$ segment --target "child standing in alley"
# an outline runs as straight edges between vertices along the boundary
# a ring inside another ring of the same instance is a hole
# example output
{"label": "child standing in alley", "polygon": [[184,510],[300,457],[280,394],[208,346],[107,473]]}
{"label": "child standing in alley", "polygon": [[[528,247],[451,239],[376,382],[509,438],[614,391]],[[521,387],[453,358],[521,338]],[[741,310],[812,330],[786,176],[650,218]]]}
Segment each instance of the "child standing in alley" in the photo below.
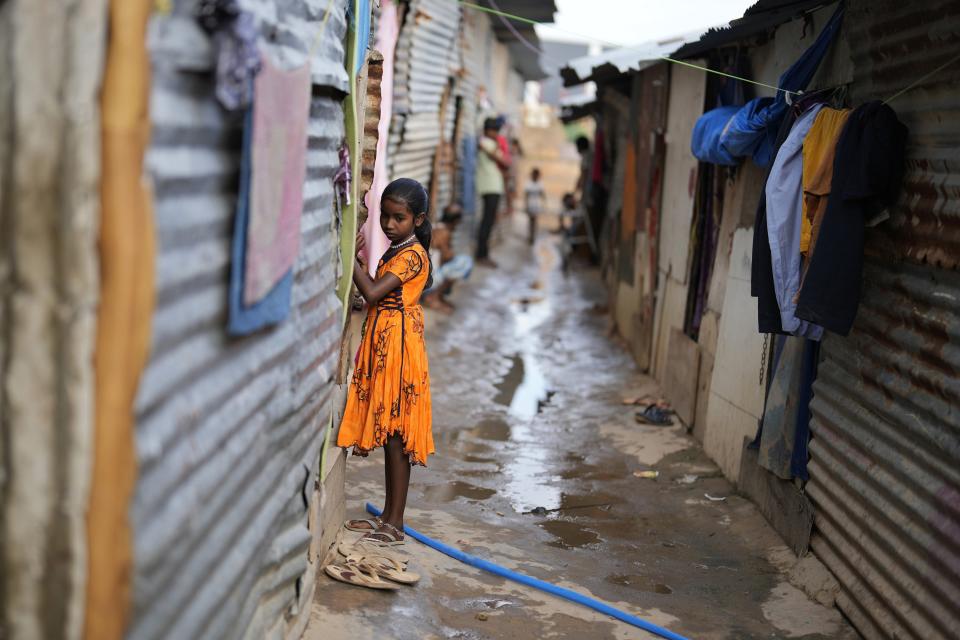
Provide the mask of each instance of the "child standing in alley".
{"label": "child standing in alley", "polygon": [[541,175],[539,168],[534,168],[531,173],[530,179],[527,183],[524,192],[525,210],[529,220],[529,236],[528,241],[530,245],[534,244],[536,234],[537,222],[537,218],[543,213],[544,207],[545,194],[544,189],[540,181]]}
{"label": "child standing in alley", "polygon": [[419,297],[432,281],[432,265],[429,257],[431,226],[427,217],[428,195],[423,186],[415,180],[402,178],[388,184],[381,198],[380,225],[391,244],[379,263],[375,279],[370,277],[361,255],[364,247],[362,236],[358,236],[357,260],[354,266],[353,281],[370,306],[337,442],[340,447],[352,447],[354,455],[366,456],[377,447],[385,448],[386,481],[384,507],[381,517],[368,520],[351,520],[346,523],[347,529],[365,532],[365,539],[383,545],[401,544],[403,540],[403,519],[412,465],[426,465],[427,457],[434,452],[428,365],[424,337],[424,319]]}

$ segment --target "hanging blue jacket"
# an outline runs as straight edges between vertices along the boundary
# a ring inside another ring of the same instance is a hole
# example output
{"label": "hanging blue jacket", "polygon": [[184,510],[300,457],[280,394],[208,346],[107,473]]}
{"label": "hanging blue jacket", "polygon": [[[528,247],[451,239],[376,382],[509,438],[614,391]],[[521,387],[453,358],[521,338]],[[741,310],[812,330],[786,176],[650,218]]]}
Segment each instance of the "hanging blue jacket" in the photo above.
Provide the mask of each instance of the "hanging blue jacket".
{"label": "hanging blue jacket", "polygon": [[772,161],[774,143],[780,124],[789,107],[786,101],[786,91],[795,92],[805,90],[816,72],[820,63],[839,31],[843,20],[844,6],[842,1],[815,41],[779,79],[777,97],[757,98],[740,107],[731,117],[729,111],[732,107],[723,107],[705,113],[695,125],[692,146],[693,155],[702,161],[728,165],[737,163],[737,158],[752,156],[757,165],[767,167]]}

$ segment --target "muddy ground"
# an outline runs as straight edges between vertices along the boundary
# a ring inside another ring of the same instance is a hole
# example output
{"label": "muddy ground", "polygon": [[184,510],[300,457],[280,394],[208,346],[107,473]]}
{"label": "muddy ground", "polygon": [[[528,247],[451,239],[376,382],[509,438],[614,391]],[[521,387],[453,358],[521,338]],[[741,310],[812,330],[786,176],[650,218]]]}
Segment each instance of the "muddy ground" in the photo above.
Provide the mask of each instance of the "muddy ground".
{"label": "muddy ground", "polygon": [[[406,525],[467,552],[598,599],[693,639],[805,638],[809,640],[856,637],[834,608],[819,605],[789,581],[796,559],[751,503],[738,495],[683,427],[638,426],[623,398],[658,393],[654,381],[638,373],[628,352],[610,336],[603,289],[596,270],[576,264],[568,276],[560,271],[555,236],[543,235],[533,249],[516,237],[507,237],[494,254],[501,268],[480,271],[456,292],[457,312],[447,317],[430,314],[428,330],[437,453],[426,468],[414,468]],[[390,594],[349,586],[321,577],[306,638],[311,640],[461,638],[642,638],[655,637],[607,616],[467,566],[408,539],[413,568],[424,575],[420,585]],[[364,501],[382,502],[382,453],[347,459],[347,510],[351,517],[363,517]],[[655,480],[634,476],[645,469],[660,472]]]}

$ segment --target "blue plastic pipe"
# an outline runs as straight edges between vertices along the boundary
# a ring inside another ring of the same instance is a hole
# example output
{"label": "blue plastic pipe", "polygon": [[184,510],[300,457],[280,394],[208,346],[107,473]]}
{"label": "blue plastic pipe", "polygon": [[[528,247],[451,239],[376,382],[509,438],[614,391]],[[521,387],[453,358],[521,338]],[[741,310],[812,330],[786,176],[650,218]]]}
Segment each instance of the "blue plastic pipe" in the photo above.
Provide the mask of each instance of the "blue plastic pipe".
{"label": "blue plastic pipe", "polygon": [[[687,638],[602,602],[565,588],[525,575],[513,571],[501,566],[474,556],[435,540],[405,525],[404,530],[407,535],[424,544],[468,565],[582,605],[669,640],[688,640]],[[366,511],[375,516],[379,516],[382,512],[370,503],[366,503]]]}

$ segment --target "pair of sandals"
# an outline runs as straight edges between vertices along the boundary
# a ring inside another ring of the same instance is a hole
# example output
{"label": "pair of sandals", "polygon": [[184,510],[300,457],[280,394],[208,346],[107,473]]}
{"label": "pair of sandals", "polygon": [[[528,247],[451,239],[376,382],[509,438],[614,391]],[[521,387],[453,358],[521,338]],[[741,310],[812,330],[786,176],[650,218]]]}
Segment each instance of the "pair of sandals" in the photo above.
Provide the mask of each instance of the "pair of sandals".
{"label": "pair of sandals", "polygon": [[352,544],[342,541],[338,547],[338,552],[346,558],[343,562],[328,565],[323,569],[333,579],[349,584],[382,590],[397,590],[402,585],[412,586],[420,580],[420,576],[408,570],[408,558],[402,557],[392,552],[389,548],[403,544],[403,534],[379,518],[371,520],[348,521],[344,527],[352,531],[367,531],[365,535]]}
{"label": "pair of sandals", "polygon": [[345,583],[374,589],[387,590],[397,590],[402,585],[411,586],[417,583],[420,579],[419,575],[408,570],[406,561],[400,559],[394,556],[380,553],[370,550],[365,551],[358,548],[348,555],[341,564],[330,564],[325,567],[325,571],[331,578]]}
{"label": "pair of sandals", "polygon": [[379,546],[389,547],[392,546],[399,546],[404,544],[404,533],[394,526],[384,521],[379,516],[371,519],[353,520],[348,520],[343,527],[349,531],[365,533],[361,541],[372,543]]}

